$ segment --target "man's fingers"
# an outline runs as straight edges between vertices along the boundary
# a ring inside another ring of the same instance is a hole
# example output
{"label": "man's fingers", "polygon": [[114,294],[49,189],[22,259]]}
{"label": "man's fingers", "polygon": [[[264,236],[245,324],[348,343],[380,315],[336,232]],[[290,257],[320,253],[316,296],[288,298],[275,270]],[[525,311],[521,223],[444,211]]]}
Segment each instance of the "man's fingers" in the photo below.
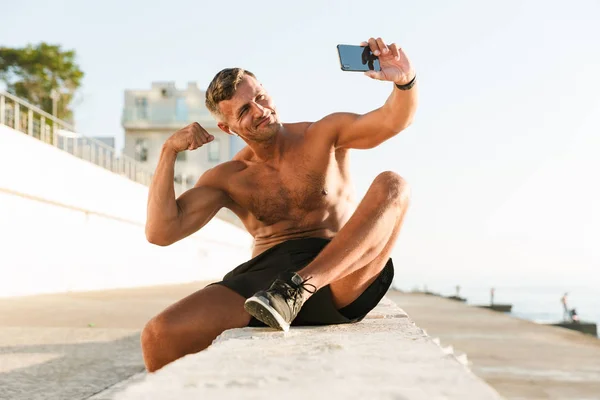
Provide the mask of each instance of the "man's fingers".
{"label": "man's fingers", "polygon": [[373,79],[381,80],[385,80],[385,76],[384,76],[383,72],[379,71],[366,71],[364,74],[369,77]]}
{"label": "man's fingers", "polygon": [[209,137],[210,135],[205,131],[201,131],[198,136],[199,140],[203,143],[207,143],[209,141]]}
{"label": "man's fingers", "polygon": [[370,38],[368,42],[371,50],[375,56],[379,56],[380,54],[378,46],[376,41],[374,38]]}
{"label": "man's fingers", "polygon": [[370,48],[374,55],[380,57],[378,56],[389,54],[389,50],[390,51],[381,38],[370,38],[368,42]]}
{"label": "man's fingers", "polygon": [[204,142],[206,143],[212,141],[214,138],[214,136],[209,133],[204,129],[202,129],[202,133],[206,141]]}
{"label": "man's fingers", "polygon": [[377,38],[376,42],[380,53],[384,55],[389,54],[389,50],[388,48],[383,41],[382,38]]}
{"label": "man's fingers", "polygon": [[190,129],[191,127],[192,132],[198,132],[202,131],[203,128],[201,126],[198,122],[193,122],[195,123],[190,124]]}
{"label": "man's fingers", "polygon": [[397,46],[396,43],[392,43],[392,44],[388,46],[391,52],[391,53],[397,61],[399,58],[399,51]]}
{"label": "man's fingers", "polygon": [[187,149],[188,150],[195,150],[207,143],[212,142],[210,141],[214,140],[214,136],[210,134],[203,130],[199,132],[194,132],[191,138],[190,143]]}
{"label": "man's fingers", "polygon": [[199,147],[200,146],[213,140],[215,136],[213,136],[206,131],[206,130],[202,128],[198,131],[194,132],[192,140],[197,142]]}

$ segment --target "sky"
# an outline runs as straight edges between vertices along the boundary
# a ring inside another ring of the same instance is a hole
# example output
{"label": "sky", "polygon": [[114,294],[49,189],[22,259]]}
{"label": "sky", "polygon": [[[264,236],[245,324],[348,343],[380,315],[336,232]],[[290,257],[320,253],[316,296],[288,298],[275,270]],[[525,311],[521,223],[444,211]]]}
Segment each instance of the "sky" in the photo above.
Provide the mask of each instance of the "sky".
{"label": "sky", "polygon": [[600,289],[600,220],[598,183],[600,139],[600,1],[522,1],[484,2],[475,0],[437,1],[303,1],[219,2],[172,0],[168,2],[112,1],[97,2],[32,0],[3,7],[0,16],[0,46],[18,46],[45,41],[75,50],[85,75],[75,111],[77,130],[89,136],[115,136],[121,148],[124,134],[120,122],[125,89],[148,89],[152,81],[175,81],[180,88],[196,80],[204,89],[218,70],[235,65],[252,71],[274,98],[283,121],[315,121],[334,111],[365,113],[383,104],[392,89],[389,83],[375,81],[359,73],[340,71],[336,44],[357,44],[370,37],[380,37],[403,48],[418,72],[420,104],[412,126],[375,149],[352,151],[352,171],[358,196],[362,196],[377,174],[390,169],[402,175],[412,187],[412,202],[393,255],[399,287],[448,285],[517,286],[559,284],[567,289],[581,285]]}

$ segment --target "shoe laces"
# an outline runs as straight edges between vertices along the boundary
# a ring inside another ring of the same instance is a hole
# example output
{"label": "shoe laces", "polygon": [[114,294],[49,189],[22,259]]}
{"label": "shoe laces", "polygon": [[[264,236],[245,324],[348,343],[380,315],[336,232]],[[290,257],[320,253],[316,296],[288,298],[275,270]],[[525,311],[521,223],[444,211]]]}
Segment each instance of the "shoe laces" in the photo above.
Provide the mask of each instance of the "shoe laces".
{"label": "shoe laces", "polygon": [[316,286],[306,282],[313,277],[309,277],[301,282],[299,285],[295,283],[290,280],[290,282],[284,281],[279,279],[274,282],[274,286],[285,295],[287,299],[292,299],[295,308],[297,303],[301,298],[304,291],[305,291],[313,295],[316,291]]}

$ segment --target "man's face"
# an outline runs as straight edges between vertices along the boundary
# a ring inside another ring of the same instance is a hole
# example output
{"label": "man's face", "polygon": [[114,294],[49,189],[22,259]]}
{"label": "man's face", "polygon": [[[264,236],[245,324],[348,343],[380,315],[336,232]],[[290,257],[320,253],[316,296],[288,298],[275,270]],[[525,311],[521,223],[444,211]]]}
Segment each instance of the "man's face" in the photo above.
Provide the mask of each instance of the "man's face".
{"label": "man's face", "polygon": [[279,121],[274,104],[271,98],[257,80],[251,76],[245,75],[239,84],[236,92],[232,99],[223,101],[218,105],[225,120],[218,124],[222,130],[232,132],[250,141],[261,142],[267,141],[275,135],[279,128]]}

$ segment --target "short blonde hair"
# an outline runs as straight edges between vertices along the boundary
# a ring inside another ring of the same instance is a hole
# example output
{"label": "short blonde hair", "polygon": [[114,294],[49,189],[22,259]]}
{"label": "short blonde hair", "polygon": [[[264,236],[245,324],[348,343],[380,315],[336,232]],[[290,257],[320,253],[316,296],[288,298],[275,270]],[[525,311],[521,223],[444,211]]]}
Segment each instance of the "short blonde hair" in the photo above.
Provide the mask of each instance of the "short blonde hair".
{"label": "short blonde hair", "polygon": [[239,68],[226,68],[217,73],[209,85],[206,94],[205,104],[207,108],[217,119],[222,120],[223,116],[218,106],[221,101],[230,100],[236,92],[239,84],[244,76],[248,75],[255,78],[255,75],[249,71]]}

